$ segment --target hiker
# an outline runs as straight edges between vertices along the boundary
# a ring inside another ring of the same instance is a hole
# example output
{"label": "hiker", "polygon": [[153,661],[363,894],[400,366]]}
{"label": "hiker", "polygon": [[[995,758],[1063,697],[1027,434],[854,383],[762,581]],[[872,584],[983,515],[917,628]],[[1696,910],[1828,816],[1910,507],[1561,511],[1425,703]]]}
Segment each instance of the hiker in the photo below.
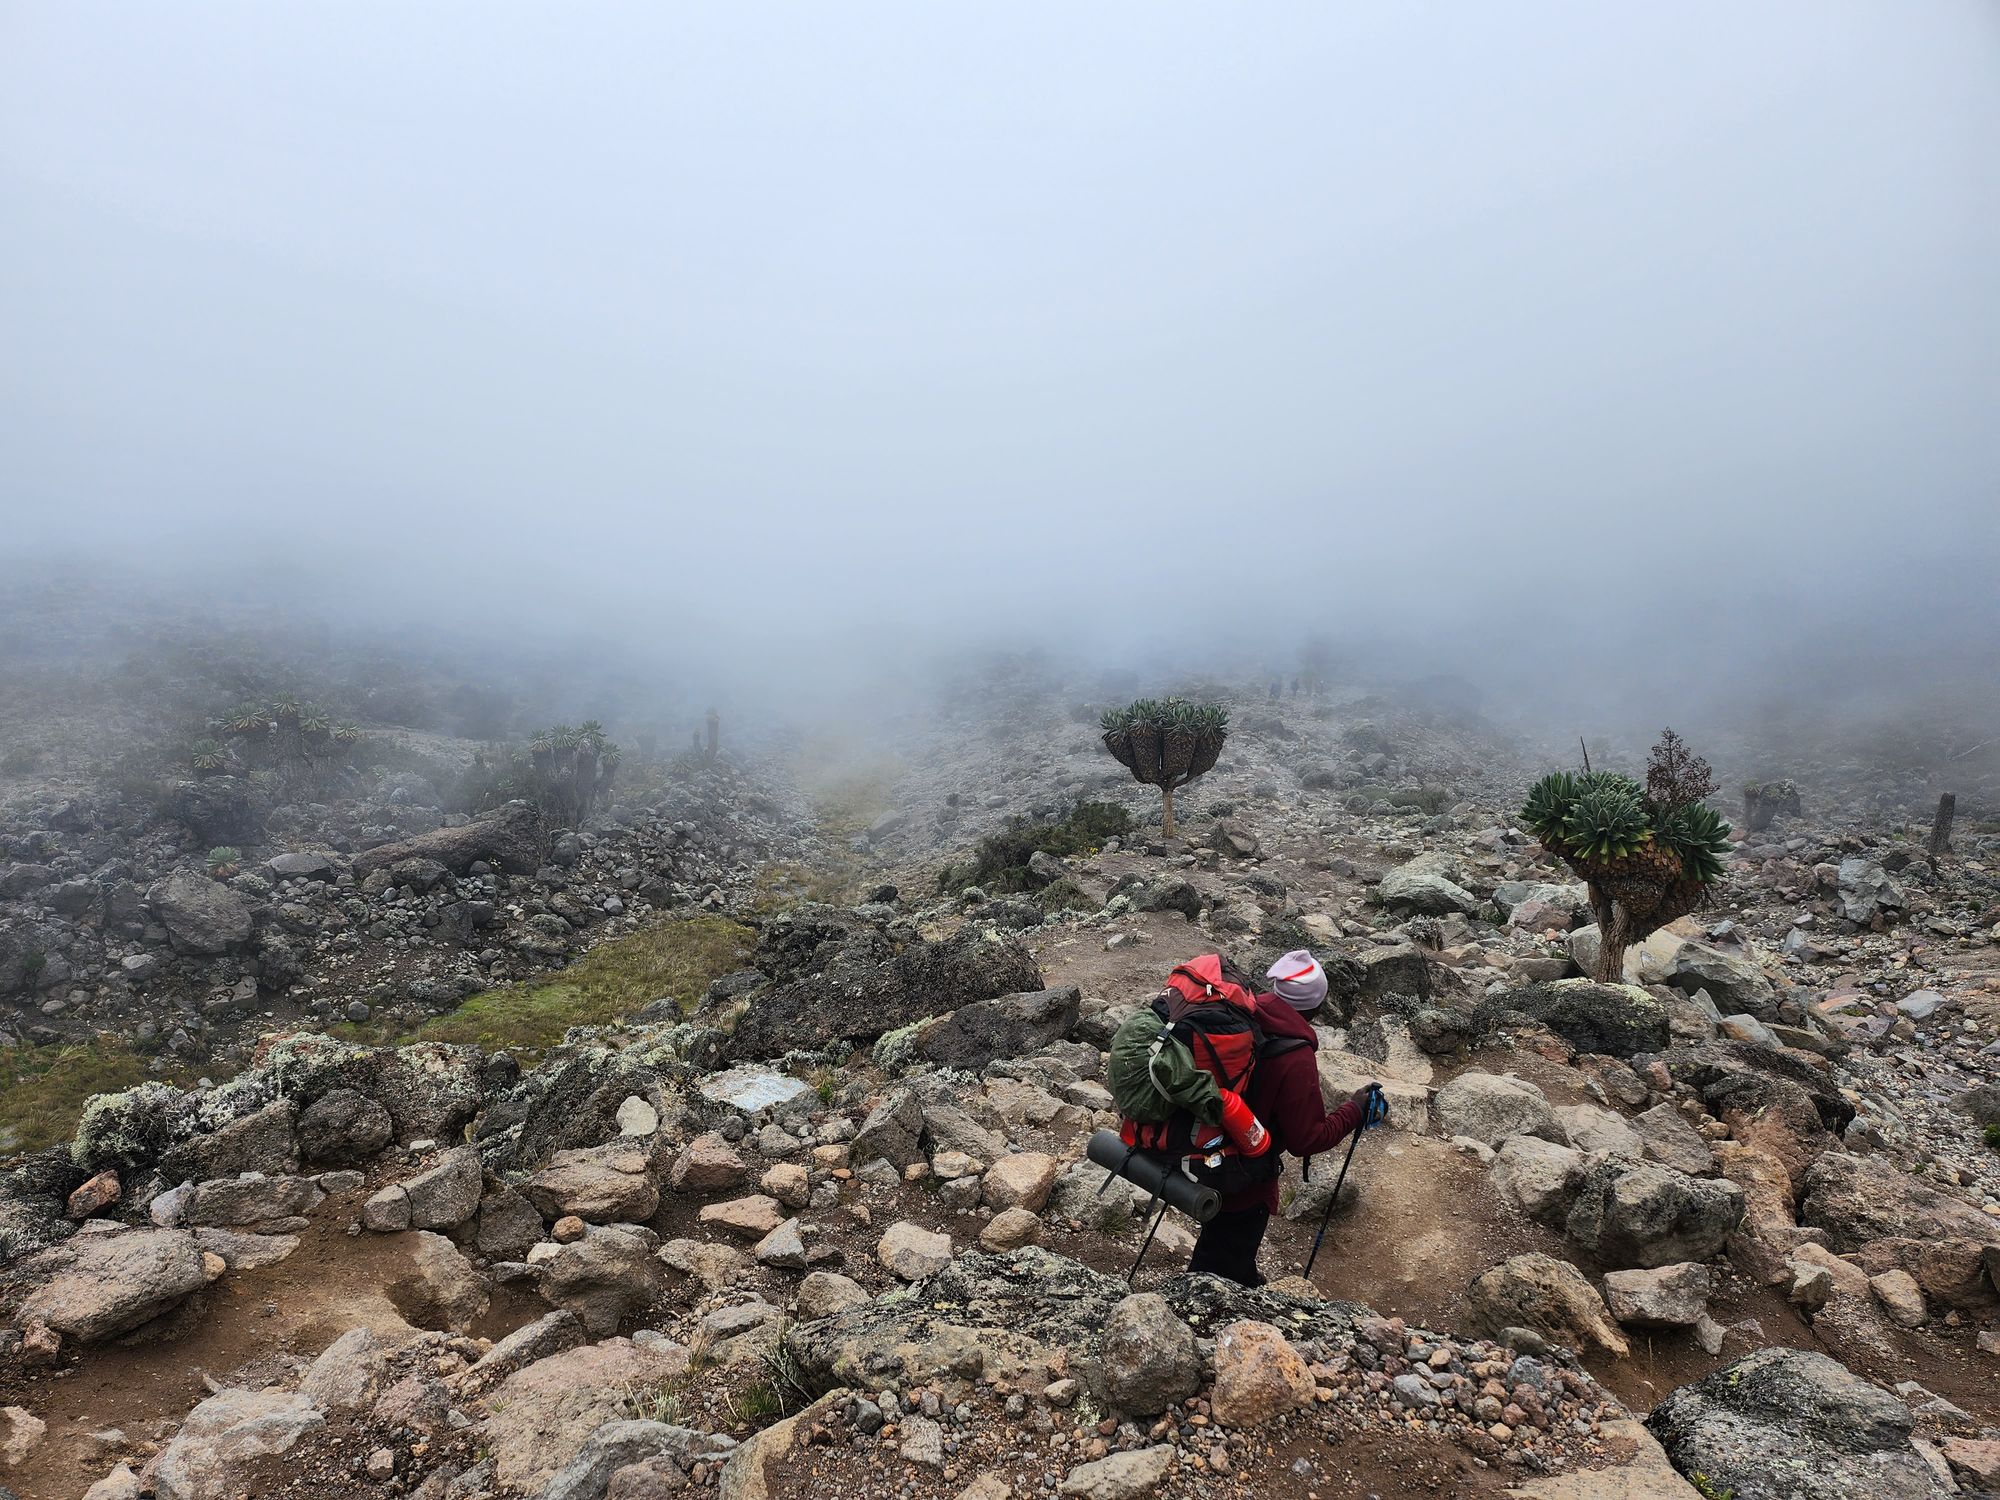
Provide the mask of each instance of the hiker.
{"label": "hiker", "polygon": [[[1309,952],[1295,949],[1266,971],[1273,990],[1253,995],[1254,1019],[1266,1039],[1245,1091],[1245,1103],[1267,1131],[1276,1150],[1304,1158],[1330,1150],[1362,1124],[1374,1084],[1366,1084],[1330,1113],[1324,1109],[1314,1053],[1319,1043],[1311,1023],[1325,1002],[1328,985],[1323,968]],[[1271,1215],[1280,1206],[1276,1173],[1263,1181],[1223,1196],[1222,1210],[1201,1229],[1187,1269],[1221,1276],[1249,1287],[1262,1286],[1266,1279],[1256,1269],[1256,1258]],[[1386,1118],[1386,1103],[1375,1093],[1371,1125]]]}

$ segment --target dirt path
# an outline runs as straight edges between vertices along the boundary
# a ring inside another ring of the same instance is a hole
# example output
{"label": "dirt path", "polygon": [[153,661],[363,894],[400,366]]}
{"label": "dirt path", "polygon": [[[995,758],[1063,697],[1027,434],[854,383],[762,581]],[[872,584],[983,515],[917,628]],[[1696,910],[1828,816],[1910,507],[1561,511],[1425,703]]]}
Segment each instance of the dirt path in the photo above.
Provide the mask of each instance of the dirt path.
{"label": "dirt path", "polygon": [[[52,1371],[11,1373],[0,1385],[0,1404],[22,1404],[49,1425],[46,1435],[21,1466],[5,1473],[4,1483],[24,1500],[74,1500],[122,1459],[137,1468],[210,1392],[207,1379],[224,1385],[237,1371],[279,1370],[287,1358],[309,1360],[351,1327],[367,1326],[385,1335],[407,1336],[411,1330],[383,1291],[409,1269],[411,1236],[347,1235],[365,1189],[321,1204],[295,1253],[275,1266],[227,1275],[194,1297],[142,1342],[100,1345],[62,1359]],[[474,1333],[495,1338],[535,1314],[499,1299]]]}

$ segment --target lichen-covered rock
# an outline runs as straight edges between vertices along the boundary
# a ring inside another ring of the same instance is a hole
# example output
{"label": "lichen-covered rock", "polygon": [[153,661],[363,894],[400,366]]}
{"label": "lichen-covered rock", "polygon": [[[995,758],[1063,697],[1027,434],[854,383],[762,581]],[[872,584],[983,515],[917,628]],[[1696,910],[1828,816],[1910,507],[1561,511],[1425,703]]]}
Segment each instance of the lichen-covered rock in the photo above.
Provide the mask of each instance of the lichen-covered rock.
{"label": "lichen-covered rock", "polygon": [[296,1129],[302,1158],[317,1165],[339,1167],[369,1161],[392,1141],[395,1127],[387,1110],[380,1104],[349,1088],[331,1090],[299,1113]]}
{"label": "lichen-covered rock", "polygon": [[1068,1035],[1077,1023],[1081,998],[1078,987],[1071,985],[971,1002],[923,1027],[914,1039],[914,1052],[936,1065],[977,1073],[1000,1057],[1024,1057]]}
{"label": "lichen-covered rock", "polygon": [[731,1037],[727,1055],[736,1059],[780,1056],[786,1051],[869,1044],[887,1032],[931,1016],[942,1016],[965,1004],[1043,988],[1042,975],[1031,953],[1016,937],[998,935],[973,923],[942,942],[918,941],[896,951],[873,929],[849,931],[829,956],[816,946],[802,968],[769,958],[760,943],[757,967],[776,976],[789,969],[797,975],[754,997]]}
{"label": "lichen-covered rock", "polygon": [[1658,1002],[1637,986],[1600,984],[1583,978],[1525,986],[1482,1000],[1474,1013],[1478,1031],[1489,1035],[1511,1015],[1525,1016],[1559,1035],[1580,1053],[1596,1053],[1622,1058],[1665,1050],[1671,1043],[1668,1015]]}
{"label": "lichen-covered rock", "polygon": [[1909,1443],[1914,1421],[1906,1404],[1822,1354],[1787,1348],[1759,1350],[1673,1392],[1660,1402],[1646,1422],[1682,1475],[1702,1475],[1712,1493],[1730,1493],[1738,1500],[1935,1500],[1951,1494],[1951,1487]]}

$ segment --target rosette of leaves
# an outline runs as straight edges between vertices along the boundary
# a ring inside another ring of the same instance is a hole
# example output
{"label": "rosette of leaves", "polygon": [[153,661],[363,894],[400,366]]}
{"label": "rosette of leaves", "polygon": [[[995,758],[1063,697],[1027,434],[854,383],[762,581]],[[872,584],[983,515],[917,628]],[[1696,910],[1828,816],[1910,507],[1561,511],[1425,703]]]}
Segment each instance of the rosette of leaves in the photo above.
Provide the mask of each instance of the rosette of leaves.
{"label": "rosette of leaves", "polygon": [[190,766],[197,776],[210,776],[219,774],[226,769],[226,756],[221,746],[211,738],[195,741],[190,750]]}
{"label": "rosette of leaves", "polygon": [[1730,850],[1729,825],[1700,799],[1714,789],[1708,766],[1668,730],[1653,753],[1646,786],[1613,772],[1553,772],[1533,785],[1519,815],[1522,823],[1586,882],[1601,938],[1595,977],[1604,983],[1621,980],[1625,948],[1704,902],[1721,876]]}
{"label": "rosette of leaves", "polygon": [[1218,705],[1201,705],[1177,698],[1161,700],[1142,699],[1102,717],[1103,742],[1110,753],[1141,783],[1160,787],[1163,799],[1163,829],[1167,837],[1176,837],[1173,801],[1174,790],[1214,767],[1227,736],[1227,711]]}

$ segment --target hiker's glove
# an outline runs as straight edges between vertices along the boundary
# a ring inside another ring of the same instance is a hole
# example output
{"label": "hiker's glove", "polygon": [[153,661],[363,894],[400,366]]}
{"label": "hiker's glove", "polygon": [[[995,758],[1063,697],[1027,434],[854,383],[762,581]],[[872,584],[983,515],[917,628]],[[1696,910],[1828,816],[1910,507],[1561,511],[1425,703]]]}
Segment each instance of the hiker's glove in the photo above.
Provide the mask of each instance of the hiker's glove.
{"label": "hiker's glove", "polygon": [[1363,1128],[1375,1126],[1386,1121],[1389,1113],[1387,1101],[1377,1084],[1371,1083],[1355,1091],[1349,1098],[1360,1112],[1360,1124]]}

